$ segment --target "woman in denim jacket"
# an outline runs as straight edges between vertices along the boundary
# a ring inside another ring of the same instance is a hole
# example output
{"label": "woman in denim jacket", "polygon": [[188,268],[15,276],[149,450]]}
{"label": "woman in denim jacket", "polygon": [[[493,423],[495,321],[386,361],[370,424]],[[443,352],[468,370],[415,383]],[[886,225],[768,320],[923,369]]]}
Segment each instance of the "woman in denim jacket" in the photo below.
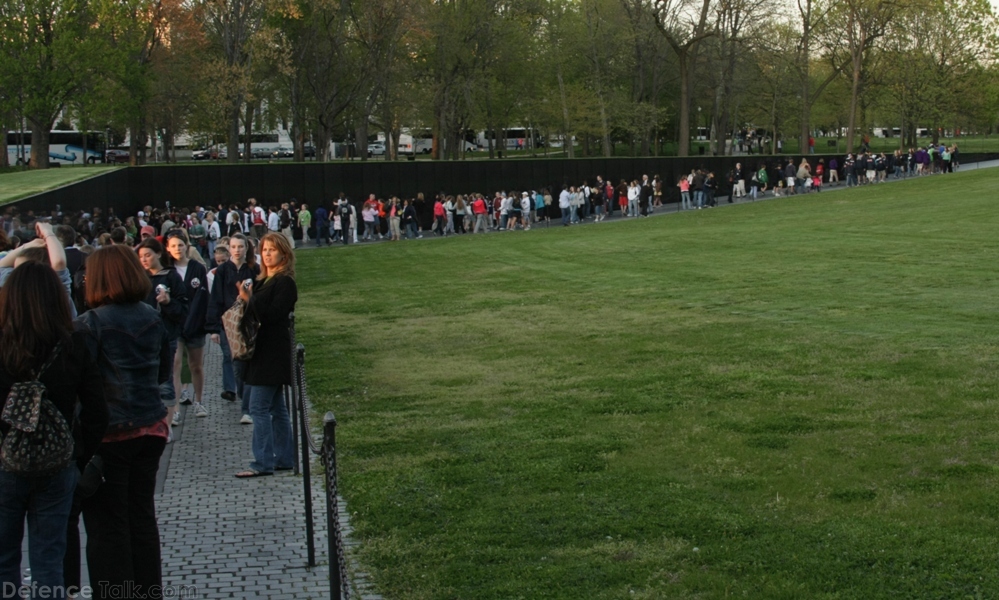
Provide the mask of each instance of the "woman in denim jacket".
{"label": "woman in denim jacket", "polygon": [[83,514],[88,537],[87,556],[91,581],[108,583],[111,588],[134,582],[132,589],[148,590],[161,584],[160,544],[154,504],[157,468],[169,434],[165,408],[160,398],[160,386],[171,376],[170,345],[166,328],[159,313],[143,301],[152,290],[152,284],[134,252],[125,246],[114,245],[96,250],[87,260],[86,301],[92,309],[78,319],[77,325],[86,332],[87,344],[101,370],[110,411],[108,429],[96,453],[102,457],[105,480],[94,495],[83,502]]}

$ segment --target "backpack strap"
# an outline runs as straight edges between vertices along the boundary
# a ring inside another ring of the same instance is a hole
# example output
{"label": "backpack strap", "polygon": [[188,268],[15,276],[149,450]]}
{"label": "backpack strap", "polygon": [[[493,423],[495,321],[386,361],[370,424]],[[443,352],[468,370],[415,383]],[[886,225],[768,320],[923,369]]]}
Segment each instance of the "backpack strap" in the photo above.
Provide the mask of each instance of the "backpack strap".
{"label": "backpack strap", "polygon": [[33,379],[37,380],[51,367],[61,350],[63,344],[62,340],[59,340],[53,349],[49,357],[39,370]]}

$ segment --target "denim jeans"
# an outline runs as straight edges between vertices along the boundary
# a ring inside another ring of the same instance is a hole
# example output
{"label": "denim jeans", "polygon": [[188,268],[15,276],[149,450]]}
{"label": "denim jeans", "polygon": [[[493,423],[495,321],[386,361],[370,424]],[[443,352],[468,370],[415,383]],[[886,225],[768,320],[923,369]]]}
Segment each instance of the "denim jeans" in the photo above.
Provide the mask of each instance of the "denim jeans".
{"label": "denim jeans", "polygon": [[254,459],[250,464],[251,469],[262,472],[273,472],[275,468],[291,468],[294,463],[294,450],[290,418],[284,399],[283,386],[263,386],[246,384],[245,389],[250,401],[250,414],[253,419],[253,429],[252,448]]}
{"label": "denim jeans", "polygon": [[700,190],[696,190],[694,193],[694,198],[697,208],[702,208],[704,204],[704,191]]}
{"label": "denim jeans", "polygon": [[686,210],[692,208],[690,197],[690,191],[681,191],[681,210]]}
{"label": "denim jeans", "polygon": [[[160,397],[165,407],[170,407],[176,405],[176,392],[173,381],[172,375],[163,383],[159,384]],[[174,339],[169,342],[170,352],[170,363],[172,366],[177,351],[178,343],[178,339]]]}
{"label": "denim jeans", "polygon": [[237,393],[237,384],[234,373],[234,364],[232,359],[231,352],[224,329],[220,327],[219,335],[220,337],[220,346],[223,356],[222,369],[223,391]]}
{"label": "denim jeans", "polygon": [[562,223],[564,226],[568,226],[570,222],[572,208],[561,208],[562,218]]}
{"label": "denim jeans", "polygon": [[[10,585],[21,587],[21,552],[25,520],[27,516],[29,544],[29,560],[33,582],[46,587],[46,591],[54,587],[63,586],[63,560],[66,549],[66,529],[79,472],[74,463],[55,475],[48,477],[30,478],[22,477],[0,470],[0,588],[9,589]],[[64,595],[49,594],[49,598],[64,598]]]}
{"label": "denim jeans", "polygon": [[94,598],[103,598],[102,591],[106,593],[113,591],[102,587],[101,581],[113,586],[124,586],[128,582],[134,582],[132,589],[146,593],[154,586],[162,586],[160,542],[155,512],[154,495],[159,461],[167,440],[159,436],[148,436],[117,442],[104,443],[97,449],[104,462],[104,481],[93,496],[83,502],[83,516],[88,538],[86,550],[91,583],[94,587]]}

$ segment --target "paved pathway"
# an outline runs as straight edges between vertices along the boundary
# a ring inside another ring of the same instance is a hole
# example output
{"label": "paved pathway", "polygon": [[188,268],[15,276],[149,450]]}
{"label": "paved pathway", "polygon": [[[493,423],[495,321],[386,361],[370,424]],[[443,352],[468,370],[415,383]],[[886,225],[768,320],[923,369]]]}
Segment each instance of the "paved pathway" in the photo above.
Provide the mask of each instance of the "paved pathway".
{"label": "paved pathway", "polygon": [[198,587],[198,598],[329,598],[325,527],[325,503],[322,479],[313,478],[313,503],[316,526],[316,561],[319,567],[307,568],[303,479],[290,473],[278,473],[271,477],[243,480],[235,479],[232,474],[246,467],[251,459],[252,425],[239,425],[240,403],[221,400],[221,353],[218,346],[209,341],[205,358],[206,376],[205,395],[209,416],[197,419],[190,407],[182,407],[182,425],[174,428],[175,440],[168,448],[161,465],[162,483],[156,501],[162,541],[164,585],[192,585]]}

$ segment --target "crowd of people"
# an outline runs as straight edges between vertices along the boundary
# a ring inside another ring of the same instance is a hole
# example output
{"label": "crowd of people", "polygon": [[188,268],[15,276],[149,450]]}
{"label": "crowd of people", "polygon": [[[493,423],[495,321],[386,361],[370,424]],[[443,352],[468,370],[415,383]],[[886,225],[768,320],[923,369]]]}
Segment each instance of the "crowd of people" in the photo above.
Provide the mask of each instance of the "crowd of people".
{"label": "crowd of people", "polygon": [[[283,389],[292,383],[289,317],[297,302],[295,246],[423,237],[425,216],[432,216],[432,234],[442,236],[531,229],[533,224],[600,222],[619,210],[622,217],[641,218],[652,213],[676,192],[683,210],[715,206],[719,199],[818,192],[826,185],[856,186],[955,170],[959,165],[956,145],[835,157],[762,163],[748,170],[739,163],[722,177],[701,168],[679,178],[673,192],[658,175],[614,183],[603,179],[541,190],[445,195],[379,199],[373,194],[357,205],[344,196],[311,207],[293,200],[264,209],[252,198],[244,206],[180,209],[146,207],[123,218],[99,211],[40,215],[8,209],[0,219],[0,390],[7,398],[0,419],[0,583],[20,587],[21,546],[27,521],[33,583],[60,597],[80,586],[80,515],[87,532],[87,560],[91,581],[153,589],[161,583],[159,538],[153,499],[159,459],[178,424],[178,404],[190,404],[195,417],[208,416],[203,360],[207,343],[219,344],[223,357],[221,402],[240,402],[240,423],[253,426],[252,461],[235,477],[260,477],[293,467],[294,451]],[[253,357],[234,357],[222,321],[238,305],[259,329]],[[44,427],[55,427],[41,448],[57,447],[60,431],[70,431],[69,456],[42,467],[25,466],[31,452],[17,446]],[[113,587],[94,590],[94,598],[108,597]],[[191,381],[181,380],[186,363]]]}
{"label": "crowd of people", "polygon": [[[222,237],[211,215],[194,212],[187,218],[146,209],[124,223],[95,214],[77,216],[78,233],[69,215],[55,215],[56,223],[28,214],[8,219],[0,233],[0,391],[6,398],[0,419],[0,586],[26,597],[73,598],[81,593],[80,515],[87,534],[86,553],[92,597],[160,597],[162,590],[160,543],[153,498],[160,458],[177,425],[178,403],[191,404],[197,418],[209,414],[204,393],[203,354],[209,339],[220,346],[224,357],[222,402],[241,402],[241,422],[253,425],[252,460],[236,477],[257,477],[292,468],[294,460],[291,425],[282,390],[293,381],[289,319],[297,301],[294,245],[280,232],[266,231],[254,238],[239,232]],[[238,360],[232,358],[222,321],[237,302],[256,329],[255,352]],[[25,521],[29,540],[30,588],[22,586],[21,567]],[[190,385],[180,383],[183,363],[189,365]],[[100,222],[110,231],[89,229]]]}

